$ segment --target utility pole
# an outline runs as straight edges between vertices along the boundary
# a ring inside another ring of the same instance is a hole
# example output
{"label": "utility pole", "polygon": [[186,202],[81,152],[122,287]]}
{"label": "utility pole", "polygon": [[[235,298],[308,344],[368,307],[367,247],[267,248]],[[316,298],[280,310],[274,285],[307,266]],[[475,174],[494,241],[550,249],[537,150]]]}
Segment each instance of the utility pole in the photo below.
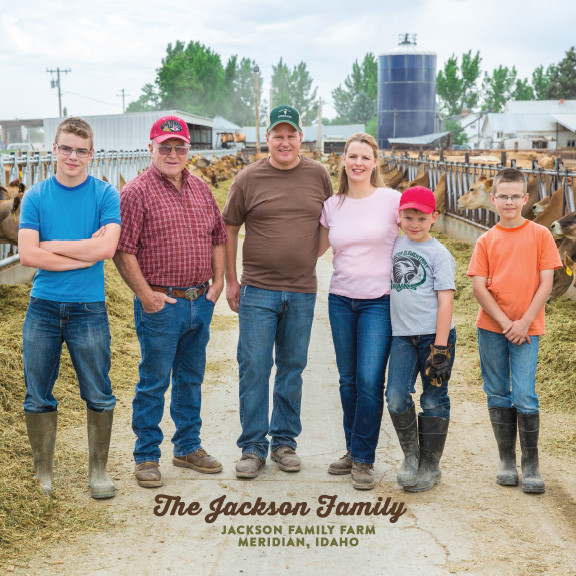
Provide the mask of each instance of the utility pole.
{"label": "utility pole", "polygon": [[126,94],[125,91],[125,89],[121,89],[121,93],[116,95],[118,96],[117,97],[121,96],[122,97],[122,101],[123,113],[125,113],[125,96],[130,94]]}
{"label": "utility pole", "polygon": [[256,65],[253,70],[254,70],[255,86],[255,116],[256,138],[256,151],[259,155],[261,151],[260,145],[259,134],[259,122],[258,99],[258,79],[259,67]]}
{"label": "utility pole", "polygon": [[46,69],[47,72],[52,74],[52,75],[56,74],[56,81],[52,77],[51,84],[51,88],[58,88],[59,112],[59,116],[61,119],[62,115],[61,88],[60,77],[60,73],[66,74],[72,71],[69,69],[60,69],[59,66],[56,70],[50,69]]}
{"label": "utility pole", "polygon": [[318,134],[317,149],[321,156],[322,154],[322,102],[321,98],[319,98],[318,109]]}

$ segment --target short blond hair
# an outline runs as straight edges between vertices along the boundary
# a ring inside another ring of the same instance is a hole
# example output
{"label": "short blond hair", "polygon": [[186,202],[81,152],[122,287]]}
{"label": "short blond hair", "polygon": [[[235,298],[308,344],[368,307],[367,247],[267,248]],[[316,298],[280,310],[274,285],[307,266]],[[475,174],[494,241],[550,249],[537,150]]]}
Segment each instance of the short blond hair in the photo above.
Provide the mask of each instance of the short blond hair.
{"label": "short blond hair", "polygon": [[58,144],[58,139],[61,133],[65,133],[74,134],[84,139],[90,140],[90,149],[93,149],[93,144],[94,132],[90,125],[84,119],[77,117],[68,117],[59,124],[55,137],[56,144]]}

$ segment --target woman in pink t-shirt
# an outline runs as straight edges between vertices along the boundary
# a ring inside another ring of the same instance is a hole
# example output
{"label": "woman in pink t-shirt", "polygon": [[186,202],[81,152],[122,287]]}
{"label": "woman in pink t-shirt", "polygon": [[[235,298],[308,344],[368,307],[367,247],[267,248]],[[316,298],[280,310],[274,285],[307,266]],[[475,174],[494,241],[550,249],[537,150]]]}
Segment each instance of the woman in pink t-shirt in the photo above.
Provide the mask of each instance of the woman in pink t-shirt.
{"label": "woman in pink t-shirt", "polygon": [[329,315],[339,374],[340,394],[344,415],[343,419],[347,453],[330,465],[328,471],[332,474],[352,474],[353,488],[370,489],[374,487],[373,468],[384,403],[384,383],[392,336],[390,317],[390,277],[393,246],[398,233],[398,207],[401,193],[382,186],[378,163],[378,150],[376,140],[368,134],[356,133],[348,139],[340,168],[338,193],[325,201],[321,218],[320,256],[332,245],[334,273],[331,280],[329,298]]}

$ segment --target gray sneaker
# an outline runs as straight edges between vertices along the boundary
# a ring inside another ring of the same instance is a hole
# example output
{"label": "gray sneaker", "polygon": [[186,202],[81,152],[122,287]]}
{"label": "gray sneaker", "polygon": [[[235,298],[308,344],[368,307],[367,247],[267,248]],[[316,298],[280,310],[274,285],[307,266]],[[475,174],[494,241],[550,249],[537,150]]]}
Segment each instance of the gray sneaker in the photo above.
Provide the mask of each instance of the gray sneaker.
{"label": "gray sneaker", "polygon": [[328,469],[328,473],[335,475],[339,475],[350,474],[352,470],[351,451],[347,451],[346,454],[339,459],[331,463]]}
{"label": "gray sneaker", "polygon": [[352,485],[355,489],[364,490],[373,489],[375,484],[373,474],[373,464],[362,463],[353,461],[352,466]]}
{"label": "gray sneaker", "polygon": [[255,453],[244,453],[236,466],[236,476],[239,478],[255,478],[258,476],[260,468],[265,464],[265,460],[260,459]]}
{"label": "gray sneaker", "polygon": [[288,446],[281,446],[272,452],[271,453],[271,459],[279,464],[280,470],[287,472],[299,472],[301,461],[295,450]]}

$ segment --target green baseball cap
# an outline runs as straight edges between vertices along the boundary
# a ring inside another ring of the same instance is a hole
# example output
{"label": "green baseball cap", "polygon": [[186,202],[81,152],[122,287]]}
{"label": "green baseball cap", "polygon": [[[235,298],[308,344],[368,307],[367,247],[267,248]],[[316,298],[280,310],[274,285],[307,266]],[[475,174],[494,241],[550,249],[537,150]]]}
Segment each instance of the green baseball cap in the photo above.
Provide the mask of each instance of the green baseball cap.
{"label": "green baseball cap", "polygon": [[283,123],[287,123],[294,127],[297,131],[302,132],[300,116],[296,109],[288,105],[281,105],[272,109],[269,116],[269,124],[267,130],[270,130],[279,124]]}

